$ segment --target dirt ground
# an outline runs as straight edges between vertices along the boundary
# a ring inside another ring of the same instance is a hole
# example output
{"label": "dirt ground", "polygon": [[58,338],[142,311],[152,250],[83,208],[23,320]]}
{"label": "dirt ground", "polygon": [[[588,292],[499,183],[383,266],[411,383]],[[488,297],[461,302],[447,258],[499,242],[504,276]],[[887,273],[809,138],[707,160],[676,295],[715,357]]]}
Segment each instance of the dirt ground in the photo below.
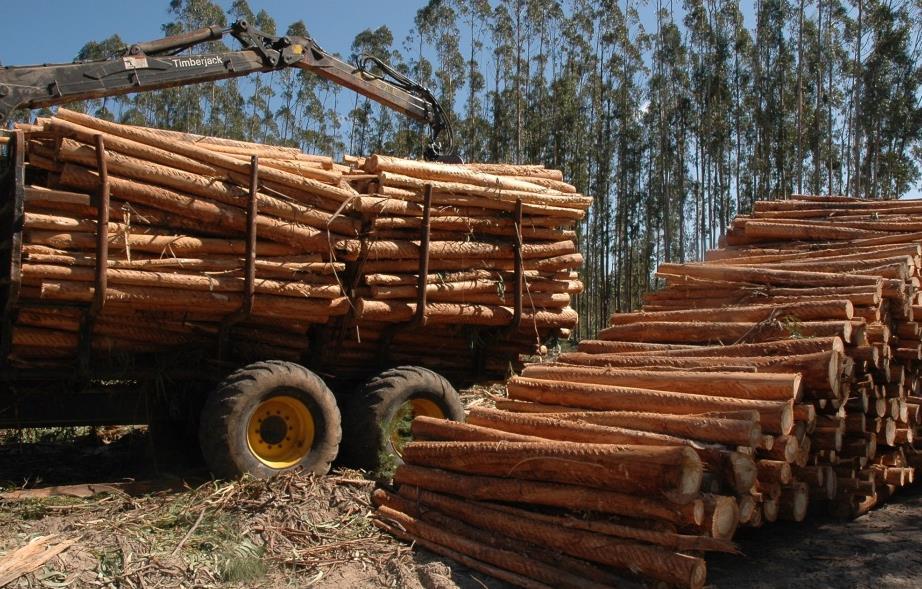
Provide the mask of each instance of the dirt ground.
{"label": "dirt ground", "polygon": [[718,555],[708,558],[709,586],[722,589],[745,587],[756,589],[783,588],[902,589],[922,587],[922,486],[917,484],[909,489],[905,489],[890,502],[866,515],[851,521],[844,521],[812,515],[803,523],[776,522],[759,529],[742,530],[735,538],[743,555]]}
{"label": "dirt ground", "polygon": [[[371,525],[369,495],[374,485],[361,472],[339,469],[324,477],[288,475],[269,482],[252,480],[218,483],[208,480],[203,469],[152,462],[147,432],[142,430],[100,430],[35,440],[8,439],[0,448],[0,560],[38,535],[55,534],[55,540],[76,539],[76,543],[41,568],[14,581],[9,587],[320,587],[401,587],[429,589],[501,589],[507,585],[424,551],[416,551],[380,532]],[[721,555],[709,557],[709,586],[724,589],[754,587],[908,588],[922,585],[922,490],[919,485],[869,515],[847,523],[813,516],[803,524],[774,523],[758,530],[744,530],[737,537],[742,556]],[[22,498],[17,490],[61,486],[64,496]],[[103,491],[90,497],[73,496]]]}

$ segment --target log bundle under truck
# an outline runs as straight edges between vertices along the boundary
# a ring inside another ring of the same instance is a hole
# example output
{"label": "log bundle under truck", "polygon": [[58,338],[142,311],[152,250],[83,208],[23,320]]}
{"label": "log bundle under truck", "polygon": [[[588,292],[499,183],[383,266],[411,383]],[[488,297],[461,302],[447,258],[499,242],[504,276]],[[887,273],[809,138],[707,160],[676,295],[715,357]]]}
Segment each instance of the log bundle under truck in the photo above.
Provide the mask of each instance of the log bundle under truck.
{"label": "log bundle under truck", "polygon": [[[525,355],[541,354],[546,342],[568,334],[577,322],[569,298],[581,290],[574,227],[592,201],[564,182],[559,172],[538,166],[463,163],[450,153],[452,131],[432,93],[371,56],[357,68],[328,55],[310,38],[268,36],[239,21],[227,29],[212,27],[126,48],[121,56],[97,61],[0,69],[0,121],[6,122],[13,111],[298,67],[339,83],[430,126],[426,162],[379,156],[356,158],[344,165],[293,149],[118,124],[62,108],[53,116],[17,126],[0,138],[4,154],[0,170],[0,427],[150,423],[155,439],[176,443],[186,453],[196,437],[210,468],[221,477],[248,473],[264,476],[295,467],[323,473],[338,454],[368,469],[388,466],[400,452],[413,416],[464,419],[455,384],[504,375]],[[241,42],[242,50],[209,55],[177,54],[229,34]]]}

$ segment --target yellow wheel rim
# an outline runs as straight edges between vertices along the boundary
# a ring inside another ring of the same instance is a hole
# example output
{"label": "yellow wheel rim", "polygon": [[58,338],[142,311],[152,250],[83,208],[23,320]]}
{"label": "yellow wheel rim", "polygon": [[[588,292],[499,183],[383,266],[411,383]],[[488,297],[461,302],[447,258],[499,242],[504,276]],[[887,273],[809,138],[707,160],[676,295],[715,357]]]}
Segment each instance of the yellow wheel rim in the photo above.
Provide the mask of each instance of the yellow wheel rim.
{"label": "yellow wheel rim", "polygon": [[442,419],[446,418],[444,411],[434,402],[425,398],[411,398],[400,407],[392,420],[388,429],[392,446],[398,455],[402,455],[403,447],[412,440],[410,425],[413,419],[420,416]]}
{"label": "yellow wheel rim", "polygon": [[285,469],[298,464],[310,452],[315,434],[315,424],[309,408],[301,401],[294,397],[283,395],[263,400],[255,409],[248,422],[247,433],[248,446],[253,455],[265,465],[277,469]]}

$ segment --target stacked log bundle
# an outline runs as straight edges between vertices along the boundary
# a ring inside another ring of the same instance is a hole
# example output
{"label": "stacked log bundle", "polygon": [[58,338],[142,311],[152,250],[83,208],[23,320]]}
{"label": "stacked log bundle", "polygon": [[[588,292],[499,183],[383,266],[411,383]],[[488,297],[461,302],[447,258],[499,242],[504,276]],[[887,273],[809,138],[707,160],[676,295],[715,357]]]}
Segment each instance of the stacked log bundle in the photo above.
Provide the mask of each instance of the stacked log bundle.
{"label": "stacked log bundle", "polygon": [[[72,360],[89,317],[88,307],[94,308],[91,343],[95,357],[189,349],[213,349],[222,329],[230,329],[229,340],[242,358],[306,350],[308,327],[346,313],[349,307],[335,274],[345,270],[358,229],[355,221],[334,214],[353,194],[343,186],[342,171],[327,158],[307,157],[296,150],[191,136],[116,124],[63,109],[55,116],[25,129],[28,171],[23,206],[22,285],[13,331],[11,360],[24,368]],[[249,250],[255,252],[252,305],[247,300],[246,257]],[[254,209],[253,247],[247,247],[250,204]],[[96,298],[97,274],[104,275],[106,291]],[[250,186],[254,160],[257,186],[252,200]],[[98,258],[101,237],[107,256]],[[98,206],[104,198],[109,200],[107,208]]]}
{"label": "stacked log bundle", "polygon": [[[541,343],[552,337],[566,337],[578,321],[570,299],[583,288],[576,272],[583,260],[575,245],[575,223],[583,217],[592,200],[562,181],[562,173],[539,166],[495,164],[450,165],[406,160],[378,155],[357,162],[357,172],[347,177],[361,194],[353,203],[369,235],[354,292],[358,336],[345,341],[335,352],[340,367],[346,358],[359,358],[359,368],[375,350],[388,349],[391,364],[420,364],[462,380],[474,370],[504,377],[519,354],[541,354]],[[472,349],[481,366],[473,367]],[[421,309],[420,289],[426,290]]]}
{"label": "stacked log bundle", "polygon": [[306,361],[332,375],[363,377],[381,363],[411,362],[458,375],[469,374],[477,356],[486,375],[502,376],[522,353],[536,353],[545,339],[567,334],[577,321],[569,297],[581,289],[573,228],[591,201],[562,182],[560,173],[537,166],[445,165],[373,155],[359,167],[336,164],[330,158],[305,154],[298,150],[117,124],[61,108],[54,117],[21,126],[27,146],[21,262],[22,287],[16,307],[10,359],[22,367],[68,364],[89,331],[94,358],[195,349],[212,351],[220,339],[240,361],[271,358]]}
{"label": "stacked log bundle", "polygon": [[[519,576],[511,581],[526,586],[561,584],[539,567],[546,559],[514,563],[489,550],[467,551],[467,547],[483,548],[487,536],[512,554],[562,552],[568,560],[556,566],[570,583],[604,583],[611,566],[679,586],[696,586],[698,577],[675,577],[675,558],[700,558],[703,551],[724,548],[738,526],[758,527],[777,520],[802,521],[810,509],[845,517],[861,515],[912,481],[922,459],[917,442],[920,412],[919,372],[922,344],[916,313],[922,313],[922,234],[909,215],[922,211],[922,202],[872,202],[839,198],[800,197],[794,200],[756,203],[753,214],[736,219],[720,249],[709,252],[703,263],[661,265],[657,274],[666,286],[646,297],[643,312],[613,314],[608,327],[551,362],[530,365],[507,383],[508,397],[496,399],[496,409],[474,409],[463,427],[418,419],[412,427],[425,442],[412,443],[396,475],[397,495],[378,492],[380,526],[404,537],[424,539],[435,552],[464,554],[476,564]],[[648,569],[580,549],[610,543],[669,553]],[[683,452],[696,457],[702,468],[700,480],[683,487],[685,466],[663,472],[660,452]],[[489,515],[472,521],[466,512],[516,514],[523,527],[507,527]],[[688,507],[701,502],[704,519],[689,518]],[[431,525],[455,535],[436,538],[425,533]],[[533,520],[549,527],[519,536]],[[722,505],[730,505],[730,515],[715,516]],[[593,470],[603,455],[614,461]]]}

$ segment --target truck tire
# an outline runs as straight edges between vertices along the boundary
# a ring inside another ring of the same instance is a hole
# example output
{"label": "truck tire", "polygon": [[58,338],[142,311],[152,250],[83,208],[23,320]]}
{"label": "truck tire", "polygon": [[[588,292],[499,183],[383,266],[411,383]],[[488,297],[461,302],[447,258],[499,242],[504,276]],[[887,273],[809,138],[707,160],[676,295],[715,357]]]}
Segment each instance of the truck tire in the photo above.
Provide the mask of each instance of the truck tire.
{"label": "truck tire", "polygon": [[404,366],[388,370],[371,379],[361,388],[352,405],[347,428],[350,464],[371,471],[377,476],[388,477],[396,466],[402,463],[400,456],[402,447],[409,438],[408,426],[413,417],[422,415],[457,421],[464,421],[464,413],[459,394],[445,378],[428,369],[412,366]]}
{"label": "truck tire", "polygon": [[264,478],[295,468],[319,474],[327,473],[337,454],[341,438],[341,418],[334,396],[319,377],[300,365],[281,361],[265,361],[251,364],[233,373],[211,393],[202,411],[199,439],[205,460],[215,476],[223,478],[233,478],[245,473]]}

